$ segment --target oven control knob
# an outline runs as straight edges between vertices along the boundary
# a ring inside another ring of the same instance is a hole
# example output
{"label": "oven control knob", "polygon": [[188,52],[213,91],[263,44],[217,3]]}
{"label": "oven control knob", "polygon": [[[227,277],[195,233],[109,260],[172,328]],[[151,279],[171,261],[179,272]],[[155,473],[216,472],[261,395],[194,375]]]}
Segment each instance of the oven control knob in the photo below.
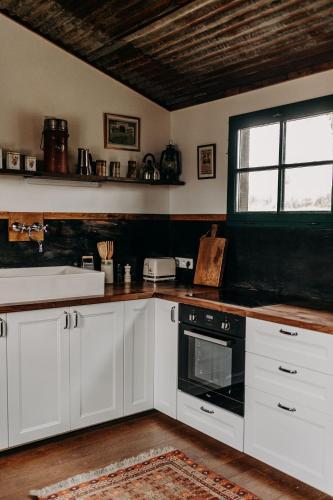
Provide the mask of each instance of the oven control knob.
{"label": "oven control knob", "polygon": [[223,321],[221,324],[221,329],[225,331],[229,331],[231,327],[230,322],[228,321]]}
{"label": "oven control knob", "polygon": [[192,312],[189,316],[189,320],[195,322],[197,321],[197,314],[193,313]]}

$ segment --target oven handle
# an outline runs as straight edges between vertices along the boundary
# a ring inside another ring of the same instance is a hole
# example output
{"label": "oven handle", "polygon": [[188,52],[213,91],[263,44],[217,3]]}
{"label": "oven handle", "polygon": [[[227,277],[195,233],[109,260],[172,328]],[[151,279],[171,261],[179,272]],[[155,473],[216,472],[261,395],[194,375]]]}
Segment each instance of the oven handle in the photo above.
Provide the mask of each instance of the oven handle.
{"label": "oven handle", "polygon": [[216,344],[226,347],[230,347],[233,343],[232,340],[223,340],[214,338],[196,333],[186,330],[184,330],[184,335],[188,336],[189,337],[195,338],[206,341]]}

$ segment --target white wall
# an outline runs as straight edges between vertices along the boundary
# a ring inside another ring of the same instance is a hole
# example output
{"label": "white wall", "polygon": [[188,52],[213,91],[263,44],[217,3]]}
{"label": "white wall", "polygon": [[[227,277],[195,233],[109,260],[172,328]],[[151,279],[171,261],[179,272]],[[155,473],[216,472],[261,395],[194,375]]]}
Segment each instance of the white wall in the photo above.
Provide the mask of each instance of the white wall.
{"label": "white wall", "polygon": [[[253,91],[180,110],[171,113],[171,136],[182,152],[183,166],[183,172],[182,179],[186,181],[186,186],[180,189],[170,188],[170,212],[175,214],[180,213],[216,213],[220,214],[226,213],[227,181],[227,175],[228,121],[230,116],[325,95],[333,93],[333,70]],[[213,180],[197,180],[197,145],[216,143],[217,151],[217,178]]]}
{"label": "white wall", "polygon": [[[140,161],[146,152],[160,153],[168,142],[170,129],[170,113],[119,83],[96,70],[0,14],[0,147],[43,157],[39,147],[44,116],[56,116],[69,120],[70,164],[75,165],[77,147],[89,147],[95,159],[120,160],[125,174],[128,158]],[[132,186],[113,184],[98,189],[65,187],[34,186],[28,185],[21,179],[11,179],[0,177],[0,210],[17,211],[65,211],[163,213],[167,213],[169,206],[169,189],[144,186]],[[141,117],[142,128],[140,153],[134,153],[105,149],[103,145],[103,112],[116,113]]]}

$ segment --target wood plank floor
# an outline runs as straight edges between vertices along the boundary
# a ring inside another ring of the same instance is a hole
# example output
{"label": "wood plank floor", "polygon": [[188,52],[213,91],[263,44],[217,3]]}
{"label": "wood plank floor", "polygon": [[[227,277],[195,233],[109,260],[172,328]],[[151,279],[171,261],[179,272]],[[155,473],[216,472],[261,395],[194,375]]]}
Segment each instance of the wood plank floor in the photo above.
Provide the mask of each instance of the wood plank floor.
{"label": "wood plank floor", "polygon": [[173,446],[180,449],[197,461],[241,485],[266,500],[281,500],[302,499],[321,500],[331,498],[299,482],[259,462],[188,427],[159,413],[154,412],[147,414],[93,428],[83,430],[17,449],[0,453],[0,499],[16,500],[29,498],[28,493],[30,489],[42,487],[64,479],[73,475],[95,469],[154,448]]}

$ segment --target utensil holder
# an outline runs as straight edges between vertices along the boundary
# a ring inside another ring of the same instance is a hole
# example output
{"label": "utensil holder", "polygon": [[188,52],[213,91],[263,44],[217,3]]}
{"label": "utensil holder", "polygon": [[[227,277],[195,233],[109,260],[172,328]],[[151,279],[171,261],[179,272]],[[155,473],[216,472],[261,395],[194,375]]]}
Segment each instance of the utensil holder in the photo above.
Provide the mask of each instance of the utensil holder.
{"label": "utensil holder", "polygon": [[105,273],[105,283],[108,284],[113,284],[114,282],[113,262],[113,260],[106,260],[102,259],[101,262],[101,271]]}

